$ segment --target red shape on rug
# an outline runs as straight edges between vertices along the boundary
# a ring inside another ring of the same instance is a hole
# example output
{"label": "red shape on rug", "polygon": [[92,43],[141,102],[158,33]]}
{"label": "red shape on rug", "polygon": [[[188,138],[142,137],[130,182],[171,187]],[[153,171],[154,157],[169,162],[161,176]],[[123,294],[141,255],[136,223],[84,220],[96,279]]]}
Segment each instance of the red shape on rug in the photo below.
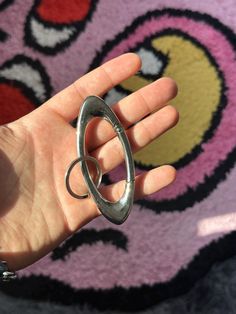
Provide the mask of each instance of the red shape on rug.
{"label": "red shape on rug", "polygon": [[91,4],[91,0],[72,0],[68,2],[61,0],[42,0],[37,8],[37,12],[42,19],[46,21],[61,24],[67,24],[75,22],[82,21],[87,15],[89,11]]}
{"label": "red shape on rug", "polygon": [[11,122],[25,115],[34,109],[35,109],[35,107],[31,101],[25,96],[22,94],[21,90],[15,87],[9,85],[5,83],[1,83],[0,86],[0,125]]}

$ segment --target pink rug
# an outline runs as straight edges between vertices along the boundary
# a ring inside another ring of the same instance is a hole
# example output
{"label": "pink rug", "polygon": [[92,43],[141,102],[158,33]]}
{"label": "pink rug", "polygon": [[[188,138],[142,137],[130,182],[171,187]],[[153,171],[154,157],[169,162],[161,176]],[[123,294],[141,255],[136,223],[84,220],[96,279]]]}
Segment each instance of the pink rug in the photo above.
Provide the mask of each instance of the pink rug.
{"label": "pink rug", "polygon": [[[86,72],[109,59],[128,51],[135,51],[142,57],[143,67],[139,75],[121,84],[105,95],[106,102],[112,103],[138,88],[162,76],[171,76],[177,81],[180,95],[172,102],[180,112],[180,122],[175,128],[135,155],[137,174],[155,166],[168,163],[174,165],[179,171],[174,184],[151,196],[136,203],[130,217],[123,226],[114,226],[101,217],[93,221],[50,254],[33,265],[19,272],[19,279],[13,284],[3,286],[3,292],[16,297],[66,304],[89,304],[99,309],[140,310],[155,305],[166,299],[188,292],[193,285],[210,270],[211,266],[236,254],[236,213],[235,209],[236,197],[235,189],[236,175],[236,135],[236,87],[236,6],[232,0],[219,1],[155,0],[138,1],[80,0],[67,2],[62,0],[20,1],[0,0],[0,123],[11,121],[27,113]],[[125,168],[120,167],[105,177],[107,182],[113,182],[125,177]]]}

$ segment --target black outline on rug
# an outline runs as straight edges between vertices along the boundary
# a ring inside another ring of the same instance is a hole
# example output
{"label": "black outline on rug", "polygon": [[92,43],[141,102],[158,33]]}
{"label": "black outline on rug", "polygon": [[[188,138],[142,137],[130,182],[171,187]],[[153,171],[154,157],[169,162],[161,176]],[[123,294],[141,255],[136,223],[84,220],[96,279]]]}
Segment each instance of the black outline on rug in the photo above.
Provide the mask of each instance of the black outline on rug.
{"label": "black outline on rug", "polygon": [[63,305],[88,305],[100,310],[115,310],[136,312],[158,304],[166,299],[176,297],[186,293],[194,286],[195,282],[207,274],[215,262],[221,262],[234,256],[236,252],[235,244],[236,240],[236,232],[233,232],[220,239],[216,242],[214,241],[209,245],[200,250],[198,256],[197,254],[189,264],[187,269],[181,269],[171,281],[159,284],[154,284],[153,286],[143,285],[139,287],[124,288],[117,286],[112,289],[75,289],[58,280],[41,275],[36,276],[32,275],[28,277],[24,277],[11,282],[3,283],[1,289],[4,293],[17,298],[31,299],[37,301],[41,301],[54,302]]}
{"label": "black outline on rug", "polygon": [[[41,19],[36,10],[41,0],[35,0],[35,2],[27,16],[24,28],[24,39],[25,45],[30,47],[42,53],[49,55],[55,55],[66,50],[85,28],[86,24],[91,20],[94,13],[96,9],[98,1],[94,0],[91,0],[91,5],[87,17],[82,21],[76,22],[68,24],[60,23],[62,24],[50,22]],[[54,29],[61,30],[65,27],[75,27],[76,31],[71,35],[69,39],[63,42],[56,44],[56,46],[52,48],[47,47],[43,47],[37,43],[31,31],[30,25],[30,21],[32,17],[47,27],[53,27]]]}
{"label": "black outline on rug", "polygon": [[1,29],[0,30],[0,42],[5,42],[9,36],[6,32]]}
{"label": "black outline on rug", "polygon": [[[190,17],[194,20],[199,21],[207,21],[210,25],[224,34],[235,50],[236,50],[236,38],[233,32],[214,18],[206,14],[203,14],[186,10],[181,11],[173,9],[165,9],[162,11],[155,11],[149,12],[145,15],[137,18],[134,22],[123,31],[113,40],[106,42],[101,49],[102,52],[98,54],[90,65],[89,70],[91,70],[101,64],[105,56],[111,49],[135,30],[139,26],[149,18],[161,16],[168,14],[177,17],[181,17],[185,16]],[[226,176],[219,177],[215,174],[222,173],[222,164],[220,164],[215,171],[214,175],[210,177],[205,176],[205,182],[194,188],[188,188],[185,193],[173,199],[156,201],[146,198],[136,202],[138,204],[152,210],[157,213],[163,212],[182,211],[207,197]],[[220,103],[218,105],[218,111],[213,115],[210,128],[205,132],[202,143],[198,145],[189,153],[172,165],[178,169],[183,167],[202,152],[201,144],[209,140],[213,136],[218,124],[219,124],[223,110],[227,104],[227,100],[226,93],[227,89],[224,77],[216,62],[204,46],[203,46],[194,38],[178,30],[168,29],[158,34],[171,34],[175,35],[178,33],[190,40],[204,51],[214,67],[218,72],[218,74],[222,81],[222,90]],[[226,171],[229,171],[229,166],[232,162],[227,162],[227,157],[225,160],[226,166],[224,167]],[[110,179],[108,174],[104,179],[107,184],[113,183]],[[147,167],[142,166],[139,168],[148,170],[154,167]],[[157,35],[149,36],[146,40]],[[229,159],[232,160],[233,153]],[[137,163],[136,163],[137,167],[141,166]]]}
{"label": "black outline on rug", "polygon": [[[100,289],[81,289],[77,290],[57,280],[53,280],[48,277],[31,275],[9,283],[2,283],[2,291],[9,295],[21,298],[27,298],[39,301],[49,301],[61,304],[70,305],[79,304],[81,305],[88,304],[100,310],[109,310],[136,311],[145,309],[169,298],[175,297],[188,292],[198,280],[204,276],[215,262],[219,262],[234,256],[236,253],[235,241],[236,243],[236,232],[232,232],[202,248],[189,264],[187,268],[181,269],[170,282],[160,284],[148,285],[142,285],[141,287],[129,288],[115,287],[111,289],[104,290]],[[160,11],[156,11],[145,14],[145,19],[152,16],[157,17],[166,13],[176,16],[189,16],[196,20],[207,20],[210,24],[224,32],[224,33],[235,48],[235,36],[232,31],[215,19],[208,15],[187,10],[181,11],[174,9],[167,9]],[[208,195],[220,181],[221,176],[225,178],[229,170],[234,166],[236,158],[236,148],[228,156],[225,162],[220,165],[217,170],[216,178],[211,177],[210,181],[206,181],[209,186],[209,190],[202,186],[201,190],[196,191],[200,199],[202,199],[202,194]],[[140,24],[144,17],[137,19],[135,22]],[[178,208],[179,203],[174,206]],[[188,193],[189,197],[191,197],[191,193]]]}
{"label": "black outline on rug", "polygon": [[112,245],[116,247],[117,249],[121,249],[127,251],[128,238],[123,232],[112,228],[108,228],[100,230],[92,229],[84,229],[74,235],[68,239],[60,246],[53,250],[52,254],[49,256],[53,260],[66,260],[73,251],[78,250],[76,249],[85,244],[90,245],[96,244],[98,242],[102,242],[103,244]]}
{"label": "black outline on rug", "polygon": [[[39,73],[42,79],[44,86],[46,94],[46,99],[50,99],[52,92],[52,87],[50,81],[50,79],[44,67],[39,60],[34,60],[24,55],[20,54],[15,56],[1,65],[0,70],[6,68],[8,68],[15,64],[20,64],[24,63],[28,64]],[[36,107],[40,105],[42,103],[36,96],[34,91],[19,80],[13,80],[5,79],[4,77],[0,77],[0,82],[3,83],[9,84],[12,86],[18,87],[27,98],[31,100]]]}
{"label": "black outline on rug", "polygon": [[0,11],[4,10],[5,9],[13,3],[14,3],[14,0],[4,0],[0,5]]}

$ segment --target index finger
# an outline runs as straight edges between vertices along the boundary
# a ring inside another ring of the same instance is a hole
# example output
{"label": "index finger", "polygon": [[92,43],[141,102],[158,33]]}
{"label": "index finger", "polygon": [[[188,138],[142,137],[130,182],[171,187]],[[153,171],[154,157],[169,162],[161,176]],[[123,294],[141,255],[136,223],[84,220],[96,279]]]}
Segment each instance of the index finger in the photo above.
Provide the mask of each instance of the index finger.
{"label": "index finger", "polygon": [[44,110],[48,108],[52,109],[56,113],[63,117],[68,123],[77,117],[79,113],[80,107],[86,97],[90,95],[96,95],[101,96],[116,85],[133,75],[141,68],[141,61],[138,55],[134,53],[126,53],[107,62],[83,76],[53,97],[40,107],[40,110]]}

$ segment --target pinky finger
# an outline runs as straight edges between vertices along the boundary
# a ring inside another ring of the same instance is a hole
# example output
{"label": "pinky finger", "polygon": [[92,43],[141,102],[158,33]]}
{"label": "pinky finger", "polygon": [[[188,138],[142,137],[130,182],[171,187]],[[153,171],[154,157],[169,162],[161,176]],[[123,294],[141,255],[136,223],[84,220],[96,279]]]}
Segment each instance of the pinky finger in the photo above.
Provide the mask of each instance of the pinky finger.
{"label": "pinky finger", "polygon": [[[168,165],[164,165],[157,168],[155,168],[145,173],[136,176],[135,181],[135,192],[134,199],[137,200],[144,197],[154,193],[171,184],[175,180],[176,176],[176,169],[172,166]],[[110,201],[116,201],[120,199],[124,190],[125,182],[124,180],[104,187],[100,190],[102,195]]]}

